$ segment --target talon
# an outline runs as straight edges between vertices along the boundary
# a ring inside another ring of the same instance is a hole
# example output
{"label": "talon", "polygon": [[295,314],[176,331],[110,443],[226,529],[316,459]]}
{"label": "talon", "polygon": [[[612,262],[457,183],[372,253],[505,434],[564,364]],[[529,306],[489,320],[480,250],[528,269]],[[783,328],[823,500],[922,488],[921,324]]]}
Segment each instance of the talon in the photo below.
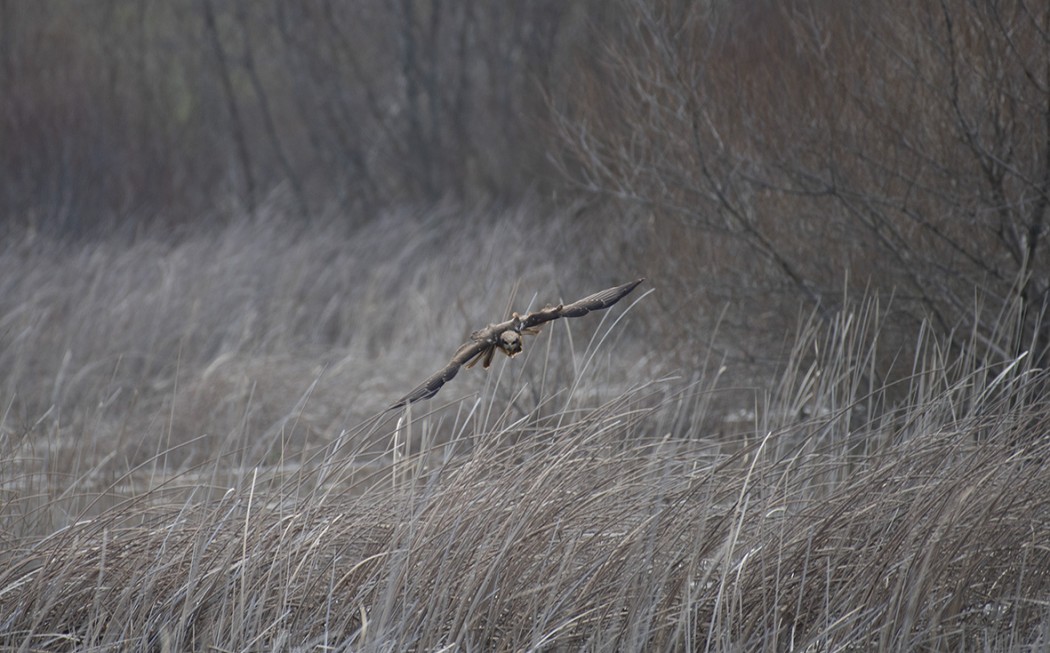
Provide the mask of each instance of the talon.
{"label": "talon", "polygon": [[[491,360],[492,348],[488,348],[488,349],[480,351],[469,360],[464,366],[468,369],[473,368],[479,361],[486,357],[486,353],[489,360],[490,358]],[[483,367],[489,367],[486,363]]]}
{"label": "talon", "polygon": [[495,347],[489,347],[485,353],[483,364],[483,368],[487,370],[490,366],[496,349]]}

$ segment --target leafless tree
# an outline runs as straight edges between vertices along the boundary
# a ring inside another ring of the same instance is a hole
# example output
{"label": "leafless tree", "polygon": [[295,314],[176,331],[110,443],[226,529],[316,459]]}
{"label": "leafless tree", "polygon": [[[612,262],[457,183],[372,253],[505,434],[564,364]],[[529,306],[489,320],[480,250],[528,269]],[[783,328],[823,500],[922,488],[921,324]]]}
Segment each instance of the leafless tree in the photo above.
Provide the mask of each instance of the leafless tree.
{"label": "leafless tree", "polygon": [[557,136],[548,126],[543,89],[566,85],[567,73],[592,30],[584,29],[598,0],[530,0],[513,4],[427,0],[336,2],[329,0],[261,3],[236,0],[110,0],[73,6],[54,0],[0,4],[0,34],[5,35],[0,64],[5,89],[0,106],[0,164],[0,209],[10,221],[40,220],[61,232],[70,220],[138,222],[155,213],[194,220],[234,201],[250,210],[263,201],[287,196],[290,210],[303,215],[319,214],[334,206],[362,219],[391,204],[513,199],[555,181],[546,156]]}
{"label": "leafless tree", "polygon": [[[945,0],[938,3],[829,3],[816,0],[739,4],[627,1],[633,20],[605,47],[606,72],[580,84],[586,92],[562,111],[561,131],[568,150],[561,167],[583,189],[634,207],[637,214],[696,232],[753,261],[749,276],[738,277],[735,297],[746,296],[751,285],[765,286],[750,305],[785,306],[801,297],[822,311],[840,300],[845,283],[893,295],[905,319],[926,319],[961,342],[976,336],[989,355],[1006,359],[1028,349],[1045,361],[1050,343],[1050,326],[1044,317],[1050,284],[1045,232],[1050,176],[1050,12],[1043,3]],[[725,260],[725,278],[741,268],[738,255]],[[1006,323],[1018,325],[1012,333],[1001,333]]]}

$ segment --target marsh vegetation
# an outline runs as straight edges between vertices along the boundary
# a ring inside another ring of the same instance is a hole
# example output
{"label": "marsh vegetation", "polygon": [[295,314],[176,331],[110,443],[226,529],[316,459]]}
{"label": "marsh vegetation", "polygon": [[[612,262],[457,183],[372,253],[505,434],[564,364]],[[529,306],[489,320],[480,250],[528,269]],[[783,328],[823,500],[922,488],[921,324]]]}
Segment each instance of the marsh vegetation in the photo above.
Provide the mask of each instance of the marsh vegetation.
{"label": "marsh vegetation", "polygon": [[[64,2],[0,3],[0,386],[0,648],[7,650],[795,650],[1044,650],[1050,636],[1050,335],[1046,225],[1050,196],[1050,9],[1034,2],[885,3],[604,1],[271,3],[234,0]],[[461,372],[434,399],[383,410],[445,364],[474,328],[645,276],[648,281],[608,311],[548,324],[516,358]]]}
{"label": "marsh vegetation", "polygon": [[[70,248],[25,241],[3,254],[4,404],[0,458],[3,558],[0,585],[3,646],[12,648],[287,649],[397,650],[551,648],[1020,649],[1039,646],[1045,636],[1050,494],[1045,375],[1023,355],[1005,365],[981,366],[926,331],[897,365],[892,386],[873,385],[886,314],[876,301],[859,301],[827,322],[800,312],[792,345],[773,383],[742,385],[730,360],[713,355],[679,371],[681,352],[666,350],[649,302],[661,287],[601,319],[556,322],[518,357],[463,373],[435,400],[373,417],[445,358],[471,324],[462,315],[498,315],[518,280],[476,279],[463,288],[448,285],[448,262],[468,258],[448,220],[400,215],[385,218],[398,228],[346,236],[338,225],[296,233],[292,222],[245,223],[177,242],[98,243]],[[525,268],[532,254],[516,244],[539,240],[513,212],[479,229],[485,252]],[[550,267],[517,284],[517,305],[531,301],[524,288],[553,288],[583,272]]]}

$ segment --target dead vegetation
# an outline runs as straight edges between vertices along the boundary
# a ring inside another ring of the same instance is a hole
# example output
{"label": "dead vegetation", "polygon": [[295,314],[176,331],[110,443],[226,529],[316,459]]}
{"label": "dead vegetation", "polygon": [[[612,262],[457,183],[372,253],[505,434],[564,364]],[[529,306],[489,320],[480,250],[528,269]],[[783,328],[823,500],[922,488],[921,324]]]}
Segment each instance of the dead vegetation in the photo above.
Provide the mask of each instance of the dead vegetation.
{"label": "dead vegetation", "polygon": [[[599,1],[274,3],[126,0],[78,3],[0,3],[0,259],[0,650],[37,650],[858,650],[1028,651],[1048,649],[1048,442],[1050,143],[1050,8],[1030,0],[909,3]],[[650,282],[599,316],[553,323],[516,359],[460,373],[432,400],[381,413],[445,362],[480,324],[644,276]]]}
{"label": "dead vegetation", "polygon": [[[102,242],[71,251],[26,241],[4,253],[3,303],[4,410],[0,433],[0,648],[30,650],[918,650],[1032,650],[1046,645],[1050,523],[1050,444],[1045,374],[1024,355],[992,366],[923,332],[889,375],[880,338],[886,313],[876,302],[856,302],[832,319],[803,322],[777,381],[745,389],[729,386],[721,362],[694,358],[691,376],[660,379],[659,333],[646,332],[659,318],[624,304],[587,334],[580,325],[551,329],[520,358],[458,377],[447,397],[377,421],[366,419],[446,355],[475,315],[502,311],[506,280],[467,278],[459,288],[448,270],[459,242],[442,221],[389,216],[390,232],[288,234],[278,221],[242,225],[172,244]],[[605,282],[551,266],[521,284],[515,308],[529,303],[524,288],[555,287],[558,273],[574,280],[567,297]],[[512,214],[490,231],[480,231],[494,257],[534,257],[504,239],[524,223]],[[396,242],[415,267],[382,254]],[[435,315],[421,333],[415,314]]]}

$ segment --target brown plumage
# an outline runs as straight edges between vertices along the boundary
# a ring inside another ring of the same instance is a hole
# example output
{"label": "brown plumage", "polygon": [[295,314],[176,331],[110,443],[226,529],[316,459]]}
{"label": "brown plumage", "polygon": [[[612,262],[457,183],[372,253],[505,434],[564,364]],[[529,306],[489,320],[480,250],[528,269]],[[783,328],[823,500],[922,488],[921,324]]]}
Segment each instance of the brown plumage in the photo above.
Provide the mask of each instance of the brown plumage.
{"label": "brown plumage", "polygon": [[542,324],[563,317],[579,317],[591,312],[610,307],[629,293],[645,279],[638,280],[596,293],[567,305],[550,306],[521,316],[515,312],[509,320],[472,332],[470,341],[462,345],[444,368],[430,377],[390,407],[394,409],[413,402],[433,397],[443,385],[452,379],[462,366],[472,367],[481,359],[484,368],[489,368],[496,349],[511,357],[522,351],[522,335],[535,335]]}

